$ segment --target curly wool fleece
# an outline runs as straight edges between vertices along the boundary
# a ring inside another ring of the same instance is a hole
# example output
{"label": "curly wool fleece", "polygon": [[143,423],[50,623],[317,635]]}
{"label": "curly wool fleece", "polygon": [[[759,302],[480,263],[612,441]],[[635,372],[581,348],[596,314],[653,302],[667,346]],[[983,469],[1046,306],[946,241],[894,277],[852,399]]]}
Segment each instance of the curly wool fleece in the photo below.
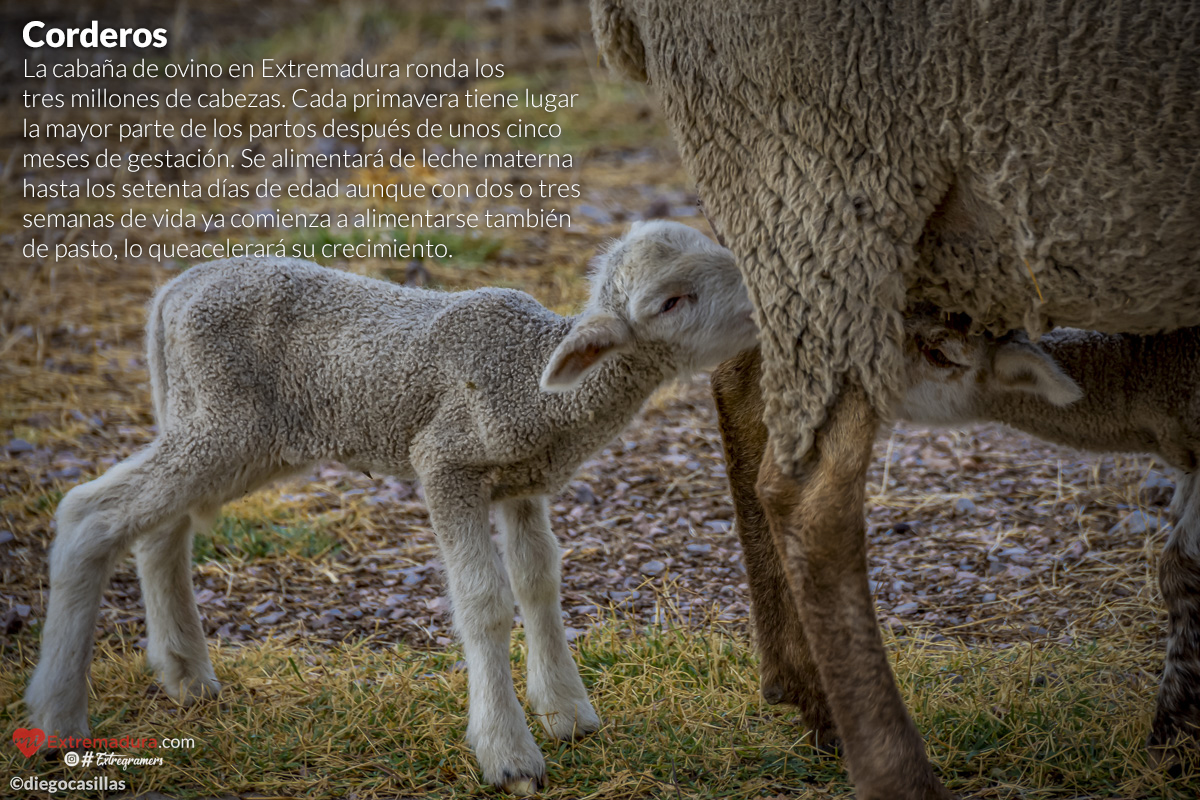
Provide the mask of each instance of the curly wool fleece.
{"label": "curly wool fleece", "polygon": [[762,332],[766,421],[783,469],[794,476],[846,380],[861,383],[885,420],[903,376],[901,308],[922,301],[972,317],[976,331],[1025,329],[1032,337],[1058,325],[1147,334],[1200,323],[1200,7],[1190,0],[1133,3],[957,0],[945,3],[826,0],[592,0],[593,30],[602,53],[620,73],[655,85],[686,167],[744,273]]}

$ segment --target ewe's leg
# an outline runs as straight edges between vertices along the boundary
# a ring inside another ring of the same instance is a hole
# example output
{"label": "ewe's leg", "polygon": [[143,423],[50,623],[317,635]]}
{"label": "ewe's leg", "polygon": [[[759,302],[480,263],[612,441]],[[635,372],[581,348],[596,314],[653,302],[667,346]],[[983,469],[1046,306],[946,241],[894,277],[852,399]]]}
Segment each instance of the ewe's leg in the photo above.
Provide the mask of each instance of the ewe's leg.
{"label": "ewe's leg", "polygon": [[446,569],[455,626],[462,640],[468,668],[470,706],[467,736],[475,752],[485,781],[512,793],[527,794],[535,791],[545,783],[544,759],[529,730],[512,681],[510,654],[510,635],[513,622],[514,600],[489,534],[487,499],[482,495],[481,482],[452,475],[441,474],[425,480],[426,495],[432,521]]}
{"label": "ewe's leg", "polygon": [[1200,747],[1200,471],[1180,476],[1172,509],[1175,517],[1173,530],[1160,559],[1159,582],[1169,615],[1166,657],[1148,744],[1158,757],[1170,756],[1169,749],[1175,746],[1194,750]]}
{"label": "ewe's leg", "polygon": [[528,700],[550,735],[559,739],[568,739],[592,733],[600,727],[600,721],[590,702],[567,643],[561,612],[560,593],[560,552],[558,542],[551,530],[545,496],[504,501],[500,506],[500,520],[505,539],[505,561],[511,585],[522,612],[529,652],[528,675]]}
{"label": "ewe's leg", "polygon": [[800,613],[844,747],[849,771],[860,800],[902,800],[946,797],[927,760],[922,740],[903,705],[886,657],[867,580],[864,513],[865,479],[878,421],[864,393],[855,385],[845,387],[816,436],[804,476],[794,481],[780,470],[769,446],[760,472],[759,492],[788,573]]}
{"label": "ewe's leg", "polygon": [[220,688],[212,667],[194,594],[191,573],[193,517],[187,513],[166,527],[142,538],[134,546],[146,613],[146,623],[149,642],[148,659],[169,696],[183,705],[198,699],[215,697]]}
{"label": "ewe's leg", "polygon": [[94,481],[75,487],[64,498],[57,511],[57,535],[50,553],[50,594],[39,662],[26,693],[26,704],[35,726],[65,735],[87,734],[87,680],[100,599],[115,563],[133,541],[146,532],[162,528],[185,515],[188,507],[202,494],[204,475],[194,462],[194,451],[172,442],[157,441],[143,451],[122,462]]}
{"label": "ewe's leg", "polygon": [[798,612],[755,485],[767,445],[767,431],[762,421],[763,403],[760,388],[761,360],[756,350],[721,364],[713,373],[711,381],[724,448],[739,537],[743,547],[752,604],[752,616],[760,662],[761,691],[766,702],[797,704],[819,747],[829,747],[837,741],[833,720]]}

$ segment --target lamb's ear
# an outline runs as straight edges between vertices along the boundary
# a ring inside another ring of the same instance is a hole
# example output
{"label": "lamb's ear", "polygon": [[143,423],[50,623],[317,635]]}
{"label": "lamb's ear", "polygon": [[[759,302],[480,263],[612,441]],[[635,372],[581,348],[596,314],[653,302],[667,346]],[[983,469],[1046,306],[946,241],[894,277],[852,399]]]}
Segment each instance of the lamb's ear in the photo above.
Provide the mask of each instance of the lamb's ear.
{"label": "lamb's ear", "polygon": [[1027,341],[1017,340],[998,345],[993,362],[993,378],[998,388],[1026,392],[1039,397],[1056,406],[1067,406],[1083,397],[1083,392],[1076,382],[1060,368],[1058,364],[1041,348]]}
{"label": "lamb's ear", "polygon": [[627,324],[616,317],[606,314],[589,314],[578,319],[566,337],[555,350],[541,377],[540,385],[542,390],[550,392],[564,392],[576,388],[588,374],[600,365],[606,359],[630,349],[632,344],[632,336]]}

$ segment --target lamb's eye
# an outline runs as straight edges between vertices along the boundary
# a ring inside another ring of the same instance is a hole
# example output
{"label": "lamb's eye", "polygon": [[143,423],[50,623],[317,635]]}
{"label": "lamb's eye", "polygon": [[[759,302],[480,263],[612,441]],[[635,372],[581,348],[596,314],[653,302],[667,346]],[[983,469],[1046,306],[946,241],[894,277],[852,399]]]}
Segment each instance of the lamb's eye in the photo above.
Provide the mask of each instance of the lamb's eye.
{"label": "lamb's eye", "polygon": [[659,313],[666,313],[675,308],[682,298],[678,296],[674,296],[665,301]]}
{"label": "lamb's eye", "polygon": [[923,354],[926,360],[934,366],[943,369],[948,369],[958,366],[955,362],[950,359],[940,350],[935,348],[924,350]]}

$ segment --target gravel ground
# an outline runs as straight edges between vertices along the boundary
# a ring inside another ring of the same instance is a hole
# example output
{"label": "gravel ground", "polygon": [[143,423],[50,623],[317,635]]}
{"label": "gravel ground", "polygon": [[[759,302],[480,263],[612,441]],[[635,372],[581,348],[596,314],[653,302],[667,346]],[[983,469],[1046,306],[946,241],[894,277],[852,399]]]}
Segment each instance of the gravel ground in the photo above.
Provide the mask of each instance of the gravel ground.
{"label": "gravel ground", "polygon": [[[879,441],[868,489],[871,578],[882,622],[901,634],[974,643],[1049,640],[1070,643],[1120,628],[1137,637],[1160,637],[1163,621],[1152,565],[1164,536],[1171,483],[1150,459],[1101,457],[1050,446],[996,425],[961,432],[902,427]],[[572,636],[615,615],[641,624],[748,625],[747,588],[707,379],[699,379],[660,391],[625,433],[587,463],[552,504],[553,526],[564,548],[563,607]],[[451,642],[449,607],[434,541],[418,485],[323,464],[305,478],[295,478],[226,509],[238,515],[253,507],[316,526],[338,546],[317,559],[268,555],[244,560],[217,558],[198,565],[194,587],[209,633],[234,642],[269,636],[311,645],[366,636],[381,645],[400,640],[416,646],[440,646]],[[9,439],[0,461],[8,485],[66,487],[149,439],[149,428],[124,424],[118,419],[84,419],[79,449],[58,450]],[[0,533],[1,610],[10,634],[43,615],[46,549],[52,526],[48,512],[34,508],[33,526]],[[144,632],[139,592],[131,561],[120,566],[101,611],[104,633],[141,639]]]}

